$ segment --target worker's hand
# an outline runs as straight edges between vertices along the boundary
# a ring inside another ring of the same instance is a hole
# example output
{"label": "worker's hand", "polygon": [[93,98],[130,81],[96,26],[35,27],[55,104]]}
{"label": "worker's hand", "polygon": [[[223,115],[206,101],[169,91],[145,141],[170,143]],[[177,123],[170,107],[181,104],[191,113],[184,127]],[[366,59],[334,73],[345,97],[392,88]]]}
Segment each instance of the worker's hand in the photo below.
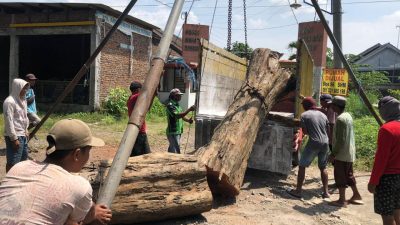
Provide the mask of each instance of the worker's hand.
{"label": "worker's hand", "polygon": [[375,194],[376,186],[376,185],[369,183],[368,184],[368,191],[373,194]]}
{"label": "worker's hand", "polygon": [[103,224],[106,224],[111,221],[112,216],[112,212],[111,211],[106,205],[100,204],[96,204],[95,207],[94,215],[94,219]]}
{"label": "worker's hand", "polygon": [[194,105],[192,105],[189,109],[189,111],[195,111],[196,110],[196,106]]}
{"label": "worker's hand", "polygon": [[328,158],[328,162],[330,163],[334,163],[335,159],[336,158],[332,155],[331,154]]}
{"label": "worker's hand", "polygon": [[187,122],[190,124],[192,124],[193,123],[193,119],[191,117]]}
{"label": "worker's hand", "polygon": [[18,151],[20,144],[19,140],[17,139],[13,141],[12,142],[12,146],[13,150]]}

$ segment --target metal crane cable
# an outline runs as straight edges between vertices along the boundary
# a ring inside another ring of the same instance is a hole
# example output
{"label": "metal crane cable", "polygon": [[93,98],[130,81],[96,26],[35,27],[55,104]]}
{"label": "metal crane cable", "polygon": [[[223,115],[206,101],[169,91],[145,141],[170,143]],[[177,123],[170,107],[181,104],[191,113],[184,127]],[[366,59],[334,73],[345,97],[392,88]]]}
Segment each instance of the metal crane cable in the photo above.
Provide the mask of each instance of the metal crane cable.
{"label": "metal crane cable", "polygon": [[231,39],[232,23],[232,0],[228,0],[228,23],[227,40],[227,50],[230,51],[231,51]]}

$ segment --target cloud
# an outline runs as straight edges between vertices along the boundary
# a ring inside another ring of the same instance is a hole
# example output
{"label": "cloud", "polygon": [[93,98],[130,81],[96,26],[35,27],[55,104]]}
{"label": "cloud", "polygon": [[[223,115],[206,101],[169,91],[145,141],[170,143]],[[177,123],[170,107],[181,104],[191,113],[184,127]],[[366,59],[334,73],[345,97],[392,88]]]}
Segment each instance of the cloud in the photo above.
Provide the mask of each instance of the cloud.
{"label": "cloud", "polygon": [[375,44],[379,43],[383,44],[389,42],[396,46],[397,44],[397,35],[399,31],[396,26],[400,20],[400,9],[388,15],[385,15],[375,21],[365,22],[344,22],[342,26],[343,28],[342,34],[343,38],[343,49],[345,53],[350,53],[357,54],[374,45]]}
{"label": "cloud", "polygon": [[266,27],[267,23],[266,21],[259,18],[258,19],[254,19],[250,18],[248,22],[249,28],[252,29],[262,29]]}

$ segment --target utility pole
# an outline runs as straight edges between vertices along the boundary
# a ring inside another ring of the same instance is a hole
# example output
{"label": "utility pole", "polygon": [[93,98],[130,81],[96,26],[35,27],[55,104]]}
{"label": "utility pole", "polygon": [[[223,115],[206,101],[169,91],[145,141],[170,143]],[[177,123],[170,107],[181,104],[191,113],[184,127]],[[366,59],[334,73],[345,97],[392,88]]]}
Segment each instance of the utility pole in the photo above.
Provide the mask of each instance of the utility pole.
{"label": "utility pole", "polygon": [[397,24],[396,29],[399,29],[398,34],[397,42],[397,46],[395,47],[399,48],[399,44],[400,34],[400,25],[398,25]]}
{"label": "utility pole", "polygon": [[314,7],[332,43],[334,47],[338,49],[338,54],[346,69],[355,86],[355,89],[358,90],[358,93],[360,97],[369,111],[374,117],[379,125],[380,126],[383,124],[381,119],[374,109],[367,96],[360,83],[356,78],[352,69],[350,65],[347,61],[336,39],[327,22],[317,1],[318,0],[311,0]]}
{"label": "utility pole", "polygon": [[[332,5],[333,23],[333,33],[336,39],[341,50],[342,52],[342,13],[341,0],[332,0],[331,7]],[[338,52],[340,51],[335,47],[334,47],[333,51],[334,55],[333,58],[334,68],[343,68],[343,64],[340,58]]]}

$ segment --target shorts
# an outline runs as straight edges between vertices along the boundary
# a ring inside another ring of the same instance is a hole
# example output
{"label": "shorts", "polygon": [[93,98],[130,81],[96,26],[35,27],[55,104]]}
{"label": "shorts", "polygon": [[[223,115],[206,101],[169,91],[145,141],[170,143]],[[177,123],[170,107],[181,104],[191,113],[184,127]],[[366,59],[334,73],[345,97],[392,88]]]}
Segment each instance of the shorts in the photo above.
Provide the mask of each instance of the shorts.
{"label": "shorts", "polygon": [[392,216],[395,210],[400,209],[400,174],[385,174],[381,177],[379,185],[376,188],[374,196],[374,212],[383,216]]}
{"label": "shorts", "polygon": [[349,186],[353,186],[357,183],[353,174],[353,162],[346,162],[338,160],[335,160],[334,165],[334,176],[336,187],[341,188],[346,188]]}
{"label": "shorts", "polygon": [[28,144],[27,140],[28,140],[26,136],[18,136],[19,144],[20,142],[19,148],[18,150],[14,150],[13,147],[12,142],[8,136],[5,136],[6,146],[6,152],[7,164],[11,166],[12,166],[22,161],[23,161],[27,160],[28,156]]}
{"label": "shorts", "polygon": [[150,153],[150,147],[148,141],[147,134],[145,133],[139,133],[138,135],[135,143],[130,156],[137,156]]}
{"label": "shorts", "polygon": [[318,168],[322,170],[326,168],[329,149],[329,147],[328,143],[322,143],[309,141],[306,145],[301,155],[299,166],[304,167],[309,167],[312,162],[317,155],[318,157]]}

